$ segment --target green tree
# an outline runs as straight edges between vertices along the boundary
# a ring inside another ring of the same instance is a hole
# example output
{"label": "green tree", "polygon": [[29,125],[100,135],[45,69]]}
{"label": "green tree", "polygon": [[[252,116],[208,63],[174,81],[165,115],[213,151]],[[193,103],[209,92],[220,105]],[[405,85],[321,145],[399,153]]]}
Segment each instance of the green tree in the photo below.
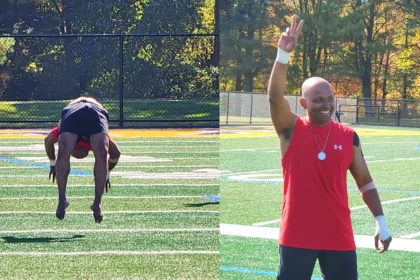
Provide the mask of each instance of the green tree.
{"label": "green tree", "polygon": [[[5,94],[8,98],[31,99],[71,98],[87,92],[98,97],[117,97],[121,86],[121,73],[124,77],[124,89],[129,97],[144,97],[187,98],[193,95],[197,97],[217,95],[214,84],[218,70],[211,66],[214,42],[214,37],[166,36],[165,37],[149,36],[136,37],[127,35],[121,43],[119,34],[139,33],[143,34],[208,33],[214,32],[214,24],[210,18],[214,12],[214,2],[209,0],[202,1],[188,0],[146,1],[98,0],[31,0],[27,1],[9,1],[3,9],[0,26],[2,33],[15,34],[59,34],[64,36],[57,38],[48,37],[16,38],[15,52],[9,56],[11,62],[4,66],[10,78]],[[75,34],[108,34],[108,37],[94,36],[90,37],[72,36]],[[122,61],[125,66],[123,74],[119,71]]]}
{"label": "green tree", "polygon": [[270,2],[261,0],[234,0],[230,1],[225,1],[222,7],[221,20],[221,65],[223,69],[222,83],[226,85],[229,83],[225,78],[235,76],[234,90],[241,90],[252,91],[254,87],[254,79],[262,70],[270,65],[270,57],[273,47],[265,43],[266,39],[265,34],[270,27],[270,15],[268,12]]}

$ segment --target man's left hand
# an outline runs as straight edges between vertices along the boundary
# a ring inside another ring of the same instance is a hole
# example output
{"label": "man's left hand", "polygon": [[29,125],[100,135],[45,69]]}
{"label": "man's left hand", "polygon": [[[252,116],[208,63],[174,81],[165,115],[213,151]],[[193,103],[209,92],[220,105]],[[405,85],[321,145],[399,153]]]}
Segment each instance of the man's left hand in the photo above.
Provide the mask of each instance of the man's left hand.
{"label": "man's left hand", "polygon": [[53,166],[53,165],[50,166],[49,179],[50,181],[52,176],[52,181],[54,184],[56,176],[56,172],[55,165]]}
{"label": "man's left hand", "polygon": [[[380,239],[379,236],[379,231],[377,231],[374,238],[375,240],[375,247],[378,252],[378,253],[382,253],[388,250],[389,247],[392,240],[392,239],[391,235],[388,239],[384,240]],[[382,245],[382,248],[379,248],[379,239]]]}
{"label": "man's left hand", "polygon": [[105,185],[105,189],[106,193],[111,189],[110,178],[110,174],[108,171],[106,178]]}

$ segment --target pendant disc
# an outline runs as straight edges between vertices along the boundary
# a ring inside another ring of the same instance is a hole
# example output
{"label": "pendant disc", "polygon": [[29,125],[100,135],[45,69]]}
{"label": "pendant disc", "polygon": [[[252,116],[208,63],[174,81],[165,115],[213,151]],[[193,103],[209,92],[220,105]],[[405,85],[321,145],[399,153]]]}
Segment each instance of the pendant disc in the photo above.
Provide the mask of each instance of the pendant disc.
{"label": "pendant disc", "polygon": [[325,160],[326,156],[327,155],[323,152],[320,152],[318,155],[319,160]]}

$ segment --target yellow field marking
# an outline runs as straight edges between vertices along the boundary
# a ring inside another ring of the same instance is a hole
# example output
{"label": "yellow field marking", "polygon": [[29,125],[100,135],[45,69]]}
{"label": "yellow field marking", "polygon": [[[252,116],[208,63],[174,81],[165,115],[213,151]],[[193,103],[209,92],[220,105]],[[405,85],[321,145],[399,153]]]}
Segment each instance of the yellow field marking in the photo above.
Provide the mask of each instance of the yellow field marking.
{"label": "yellow field marking", "polygon": [[373,130],[359,129],[355,129],[355,130],[359,135],[366,136],[401,136],[420,135],[420,131],[400,130]]}
{"label": "yellow field marking", "polygon": [[[266,127],[263,129],[259,128],[245,127],[247,128],[241,127],[243,128],[232,128],[224,129],[226,128],[221,129],[220,136],[221,139],[237,138],[256,137],[276,137],[277,135],[273,127]],[[401,136],[420,135],[420,131],[408,130],[400,130],[384,129],[366,128],[362,128],[352,127],[360,136]],[[264,131],[257,131],[262,130]]]}
{"label": "yellow field marking", "polygon": [[[163,137],[210,137],[208,136],[217,137],[218,135],[218,129],[206,130],[208,129],[110,129],[109,133],[112,138],[140,138]],[[40,129],[0,129],[0,138],[43,138],[47,135],[50,130]]]}

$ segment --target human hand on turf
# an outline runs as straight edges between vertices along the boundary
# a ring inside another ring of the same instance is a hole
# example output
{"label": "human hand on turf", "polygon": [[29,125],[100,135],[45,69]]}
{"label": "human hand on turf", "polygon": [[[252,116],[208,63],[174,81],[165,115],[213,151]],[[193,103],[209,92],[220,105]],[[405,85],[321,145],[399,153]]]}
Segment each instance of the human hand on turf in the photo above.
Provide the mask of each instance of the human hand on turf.
{"label": "human hand on turf", "polygon": [[52,181],[54,184],[56,176],[56,171],[55,167],[57,166],[54,165],[50,165],[49,179],[50,181],[52,176]]}
{"label": "human hand on turf", "polygon": [[[391,235],[388,239],[384,240],[380,239],[380,231],[381,230],[377,229],[374,237],[375,241],[375,247],[378,252],[378,253],[382,253],[388,250],[389,247],[392,240],[392,239]],[[382,246],[382,248],[379,247],[379,241],[381,242]]]}
{"label": "human hand on turf", "polygon": [[106,178],[105,185],[105,189],[106,193],[111,189],[110,178],[110,172],[108,171]]}
{"label": "human hand on turf", "polygon": [[279,48],[287,52],[292,52],[296,47],[298,38],[301,32],[303,25],[304,21],[302,20],[300,21],[298,26],[296,28],[296,22],[297,16],[293,14],[292,18],[292,22],[291,27],[286,29],[286,31],[282,33],[280,38],[278,42],[278,48]]}

